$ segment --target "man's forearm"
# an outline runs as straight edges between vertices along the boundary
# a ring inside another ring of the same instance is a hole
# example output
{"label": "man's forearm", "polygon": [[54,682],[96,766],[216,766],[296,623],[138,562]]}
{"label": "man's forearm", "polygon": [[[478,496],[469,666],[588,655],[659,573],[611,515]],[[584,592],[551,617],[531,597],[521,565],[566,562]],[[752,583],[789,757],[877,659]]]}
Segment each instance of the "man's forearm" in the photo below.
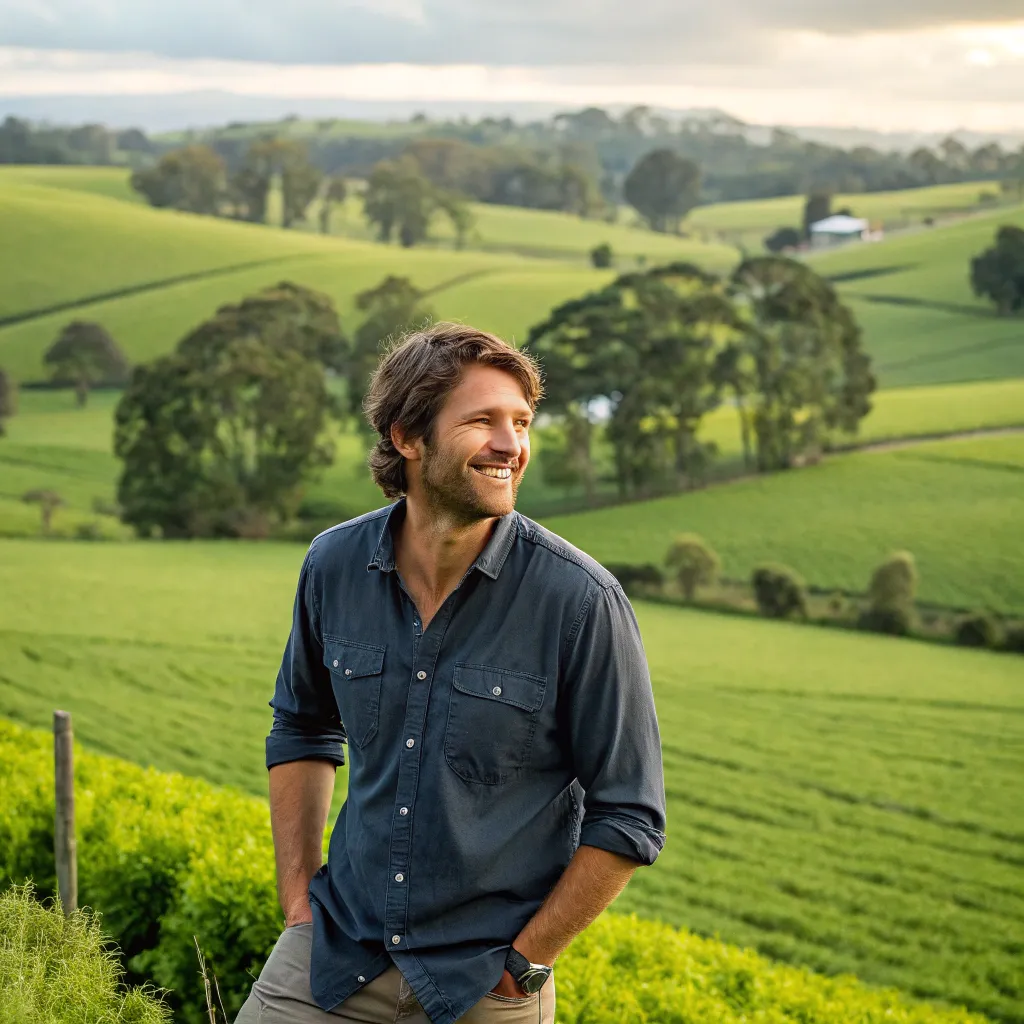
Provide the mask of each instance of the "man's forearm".
{"label": "man's forearm", "polygon": [[310,920],[311,916],[307,893],[309,882],[321,866],[323,836],[334,788],[335,768],[329,761],[310,760],[284,763],[270,768],[269,781],[271,818],[277,874],[278,897],[288,926]]}
{"label": "man's forearm", "polygon": [[534,963],[552,964],[576,936],[592,923],[621,892],[638,866],[636,861],[595,847],[580,846],[556,885],[538,911],[522,930],[512,945]]}

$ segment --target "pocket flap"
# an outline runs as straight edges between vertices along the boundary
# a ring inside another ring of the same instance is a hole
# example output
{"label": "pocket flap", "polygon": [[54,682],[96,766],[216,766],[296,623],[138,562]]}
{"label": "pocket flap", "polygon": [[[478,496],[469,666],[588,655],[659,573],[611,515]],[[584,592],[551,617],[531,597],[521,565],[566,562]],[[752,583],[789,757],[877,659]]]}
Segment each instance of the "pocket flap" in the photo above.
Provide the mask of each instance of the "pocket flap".
{"label": "pocket flap", "polygon": [[454,683],[455,689],[463,693],[514,706],[530,712],[536,712],[543,703],[546,684],[545,677],[498,668],[459,664],[455,666]]}
{"label": "pocket flap", "polygon": [[338,672],[350,678],[377,675],[382,672],[385,648],[345,641],[324,636],[324,664],[334,672]]}

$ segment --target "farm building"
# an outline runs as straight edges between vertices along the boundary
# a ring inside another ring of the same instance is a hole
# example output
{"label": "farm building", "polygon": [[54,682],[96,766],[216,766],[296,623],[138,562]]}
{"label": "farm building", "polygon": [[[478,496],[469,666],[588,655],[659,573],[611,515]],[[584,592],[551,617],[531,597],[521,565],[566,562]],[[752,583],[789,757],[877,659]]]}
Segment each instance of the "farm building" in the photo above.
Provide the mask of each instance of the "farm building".
{"label": "farm building", "polygon": [[867,220],[843,214],[836,214],[811,224],[809,229],[812,245],[816,247],[822,247],[855,240],[866,239],[870,231],[870,226]]}

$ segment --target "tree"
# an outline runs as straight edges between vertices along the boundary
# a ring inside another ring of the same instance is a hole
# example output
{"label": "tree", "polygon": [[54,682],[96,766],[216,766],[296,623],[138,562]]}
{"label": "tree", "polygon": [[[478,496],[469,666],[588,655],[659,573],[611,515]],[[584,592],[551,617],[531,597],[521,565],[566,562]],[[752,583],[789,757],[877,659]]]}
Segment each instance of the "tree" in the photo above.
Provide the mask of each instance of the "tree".
{"label": "tree", "polygon": [[[851,311],[841,303],[832,285],[801,262],[782,257],[770,256],[748,258],[735,269],[730,282],[731,294],[742,320],[742,327],[720,350],[717,379],[733,388],[741,415],[741,431],[752,428],[759,470],[783,469],[818,456],[832,430],[853,434],[871,407],[869,398],[875,387],[869,358],[862,345],[861,333]],[[743,418],[749,412],[749,427]]]}
{"label": "tree", "polygon": [[216,215],[220,213],[226,187],[226,166],[222,158],[208,146],[191,145],[167,153],[151,168],[134,172],[131,178],[132,188],[143,195],[153,207],[171,208],[199,214]]}
{"label": "tree", "polygon": [[321,234],[329,234],[331,213],[335,204],[343,202],[347,196],[347,185],[343,176],[333,176],[324,179],[319,214],[319,222]]}
{"label": "tree", "polygon": [[229,192],[237,218],[256,223],[266,223],[270,193],[275,181],[279,182],[281,190],[281,210],[282,226],[287,228],[304,219],[309,205],[318,193],[323,173],[310,163],[306,146],[298,141],[271,137],[258,140],[248,148],[242,165],[230,179]]}
{"label": "tree", "polygon": [[460,250],[464,248],[468,236],[476,222],[475,216],[462,195],[450,191],[439,190],[434,194],[438,205],[449,220],[455,233],[455,248]]}
{"label": "tree", "polygon": [[972,259],[970,273],[972,287],[976,295],[990,299],[996,306],[999,315],[1007,315],[1024,310],[1024,229],[1013,225],[1003,225],[998,228],[994,245]]}
{"label": "tree", "polygon": [[763,616],[774,618],[788,618],[795,615],[806,619],[808,612],[806,601],[806,584],[800,575],[785,565],[771,563],[755,567],[751,579],[751,584],[759,610]]}
{"label": "tree", "polygon": [[326,385],[323,354],[338,351],[323,327],[334,317],[328,298],[293,285],[281,284],[235,306],[226,306],[181,341],[173,353],[137,369],[116,410],[114,450],[123,463],[117,494],[123,518],[145,537],[159,531],[164,537],[265,535],[273,522],[287,519],[299,504],[302,484],[332,459],[333,447],[325,432],[333,404]]}
{"label": "tree", "polygon": [[6,434],[5,420],[15,415],[17,411],[17,386],[12,377],[0,367],[0,438]]}
{"label": "tree", "polygon": [[862,628],[895,635],[905,635],[912,629],[915,617],[915,601],[918,578],[915,562],[912,553],[905,551],[897,551],[890,555],[873,573],[868,590],[868,607],[858,620]]}
{"label": "tree", "polygon": [[720,568],[720,559],[714,550],[698,534],[684,533],[675,539],[666,556],[666,566],[674,570],[686,601],[692,601],[698,586],[710,586],[716,581]]}
{"label": "tree", "polygon": [[364,428],[365,421],[361,414],[363,401],[369,381],[378,364],[384,347],[390,340],[397,339],[408,330],[421,325],[434,318],[432,312],[422,304],[424,293],[417,289],[408,278],[388,275],[377,285],[356,295],[356,307],[365,317],[355,332],[346,372],[349,411],[359,428]]}
{"label": "tree", "polygon": [[437,191],[428,179],[421,174],[415,162],[411,158],[405,157],[397,161],[381,161],[371,171],[363,197],[364,213],[368,220],[377,227],[379,241],[389,242],[396,231],[403,247],[410,247],[426,239],[431,219],[439,204]]}
{"label": "tree", "polygon": [[559,424],[550,426],[544,431],[542,443],[538,446],[541,472],[546,483],[569,491],[578,486],[582,486],[587,503],[593,503],[596,495],[596,472],[592,457],[594,426],[586,409],[576,404],[570,404],[564,411]]}
{"label": "tree", "polygon": [[128,374],[128,361],[114,340],[102,325],[94,322],[75,320],[66,325],[44,356],[44,362],[51,367],[51,377],[55,383],[74,386],[78,407],[86,406],[90,388],[101,382],[117,385],[124,383]]}
{"label": "tree", "polygon": [[794,249],[799,247],[803,239],[799,229],[791,227],[780,227],[764,239],[764,246],[770,253],[780,253],[787,249]]}
{"label": "tree", "polygon": [[810,238],[810,229],[812,225],[830,216],[832,197],[830,192],[819,190],[810,192],[805,201],[803,216],[803,232],[804,238]]}
{"label": "tree", "polygon": [[590,253],[591,262],[594,267],[600,269],[605,269],[611,267],[613,260],[613,251],[611,247],[607,242],[603,242],[593,248]]}
{"label": "tree", "polygon": [[282,227],[289,228],[296,222],[305,220],[308,207],[318,193],[323,175],[321,171],[309,163],[304,147],[293,143],[283,157],[281,170],[282,208]]}
{"label": "tree", "polygon": [[44,488],[31,490],[22,495],[22,501],[28,504],[36,504],[40,506],[42,534],[47,535],[51,533],[53,516],[57,508],[64,506],[66,503],[60,494],[53,490]]}
{"label": "tree", "polygon": [[663,232],[677,230],[680,221],[698,202],[700,190],[700,169],[697,164],[668,149],[650,151],[636,164],[625,179],[623,190],[625,198],[649,224],[653,230]]}

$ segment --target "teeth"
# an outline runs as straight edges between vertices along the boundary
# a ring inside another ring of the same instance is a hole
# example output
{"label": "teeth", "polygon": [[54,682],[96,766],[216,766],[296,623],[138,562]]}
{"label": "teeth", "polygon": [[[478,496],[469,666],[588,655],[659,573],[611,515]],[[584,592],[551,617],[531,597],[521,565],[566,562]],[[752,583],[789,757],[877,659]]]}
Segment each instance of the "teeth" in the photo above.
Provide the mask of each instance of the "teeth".
{"label": "teeth", "polygon": [[497,479],[509,479],[512,474],[511,468],[479,467],[474,467],[479,472],[484,475]]}

